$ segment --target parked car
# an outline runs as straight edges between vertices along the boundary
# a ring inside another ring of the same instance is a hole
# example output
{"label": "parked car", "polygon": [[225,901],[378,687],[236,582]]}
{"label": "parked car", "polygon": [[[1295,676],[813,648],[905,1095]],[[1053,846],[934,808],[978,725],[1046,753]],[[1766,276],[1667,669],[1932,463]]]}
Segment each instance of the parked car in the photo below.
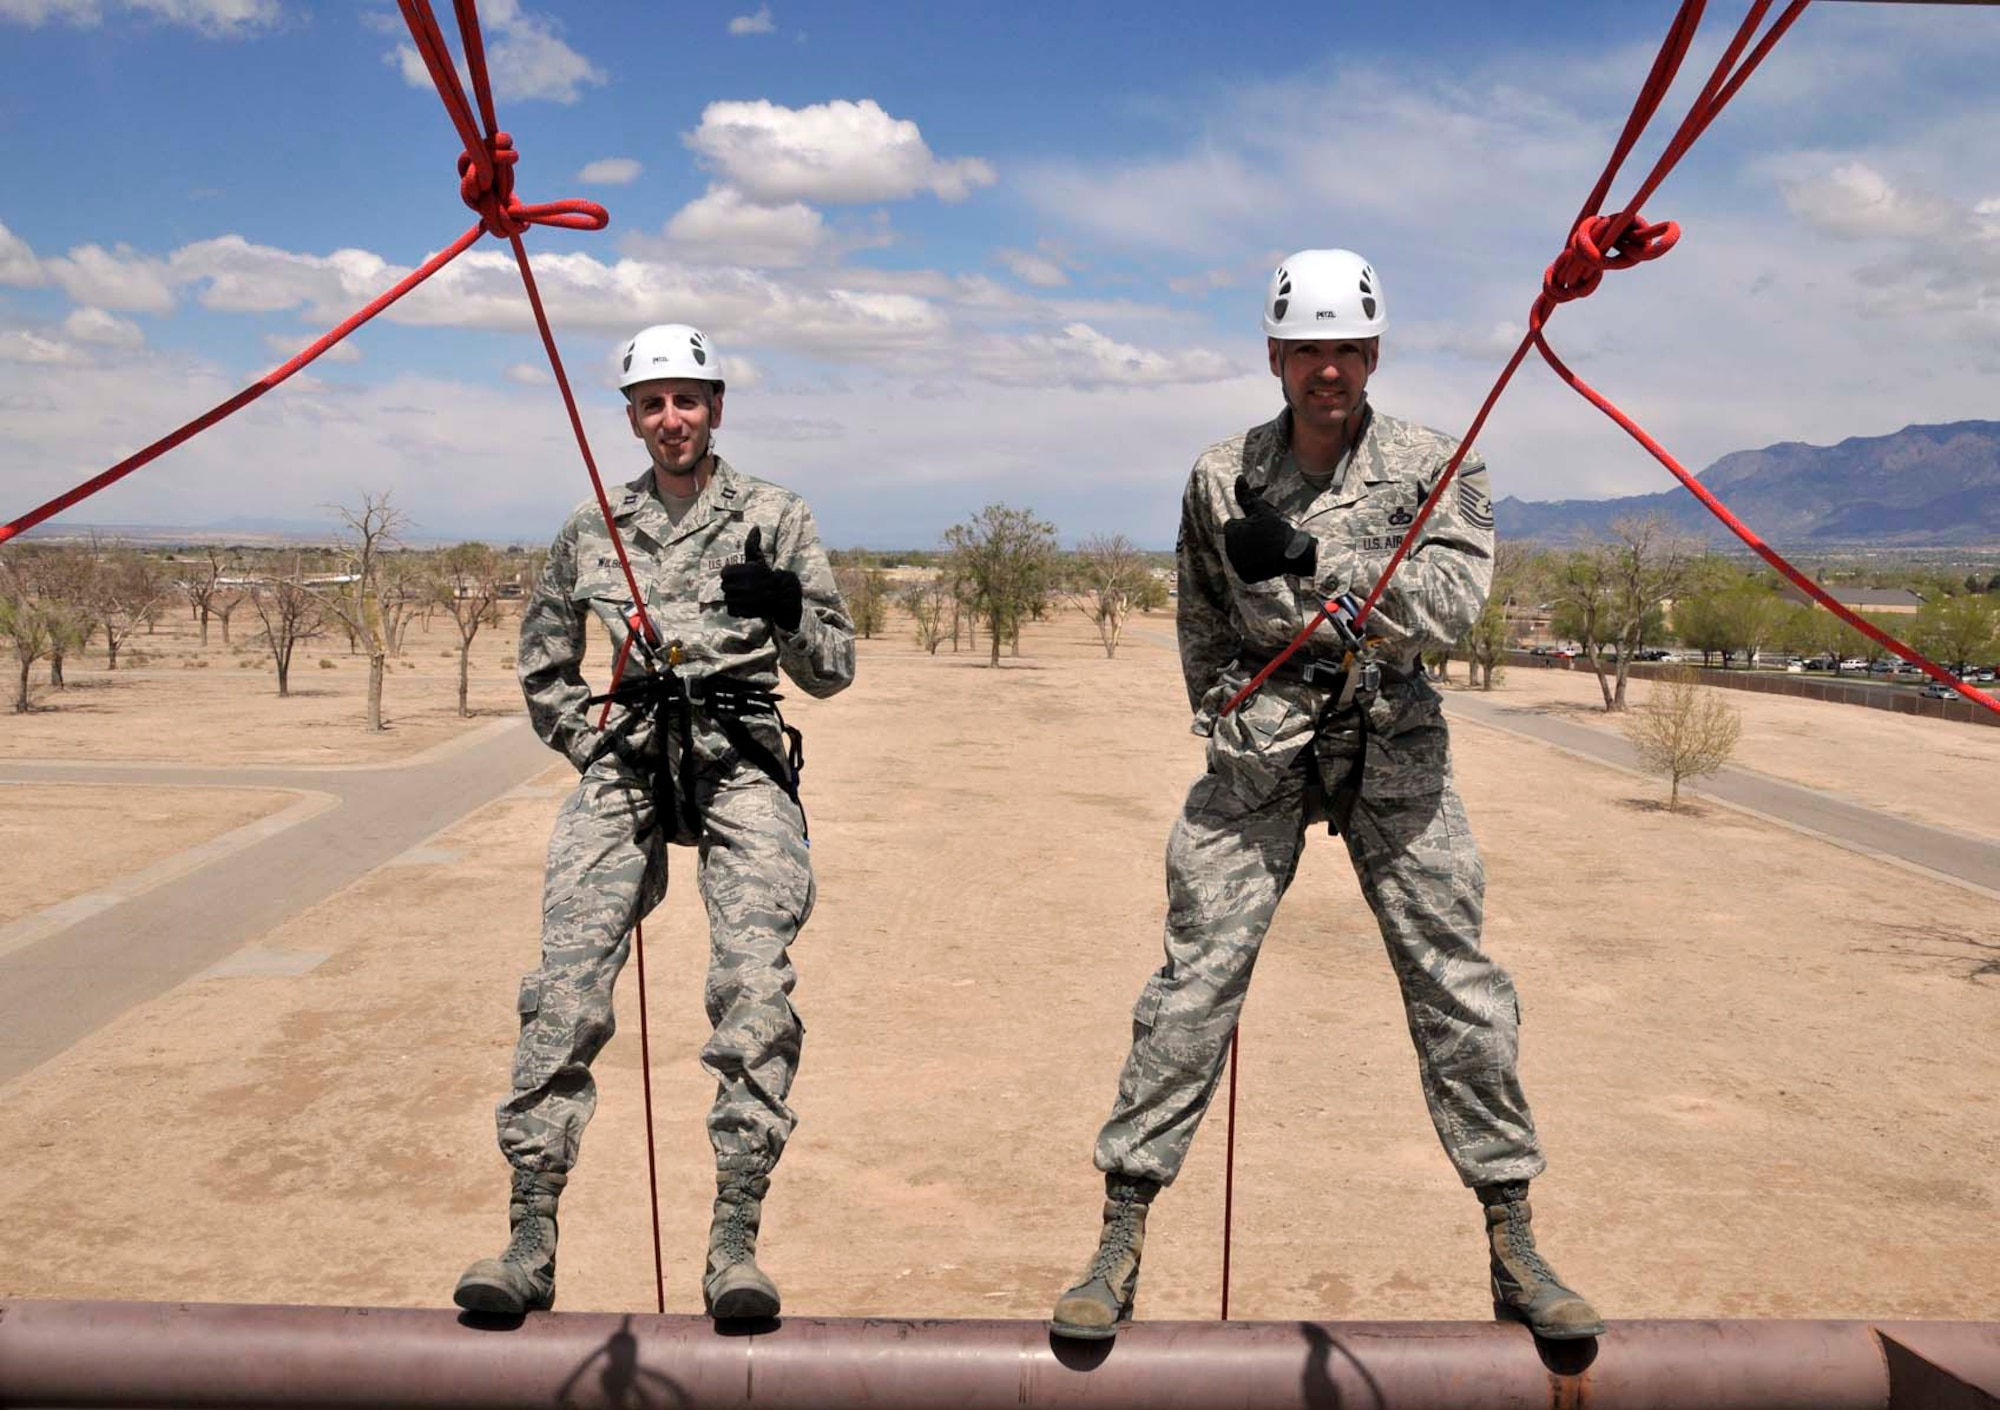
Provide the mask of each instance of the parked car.
{"label": "parked car", "polygon": [[1867,668],[1869,673],[1873,675],[1889,675],[1893,673],[1897,663],[1886,659],[1871,663]]}
{"label": "parked car", "polygon": [[1895,674],[1900,675],[1919,676],[1923,674],[1921,668],[1912,663],[1906,661],[1898,663],[1895,667]]}
{"label": "parked car", "polygon": [[1984,668],[1962,678],[1976,683],[1987,684],[1996,682],[1996,671],[1992,668]]}
{"label": "parked car", "polygon": [[1812,671],[1822,671],[1833,670],[1835,663],[1831,657],[1818,656],[1805,659],[1802,664],[1805,670]]}
{"label": "parked car", "polygon": [[1868,662],[1860,658],[1846,658],[1839,663],[1840,670],[1866,671]]}
{"label": "parked car", "polygon": [[1959,691],[1940,682],[1930,681],[1922,689],[1922,695],[1929,698],[1954,700],[1962,698]]}

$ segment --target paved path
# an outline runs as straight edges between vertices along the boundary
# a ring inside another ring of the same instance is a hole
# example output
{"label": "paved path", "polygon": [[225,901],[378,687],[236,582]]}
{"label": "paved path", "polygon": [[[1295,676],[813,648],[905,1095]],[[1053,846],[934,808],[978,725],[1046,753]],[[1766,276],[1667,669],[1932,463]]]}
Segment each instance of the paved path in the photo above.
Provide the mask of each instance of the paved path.
{"label": "paved path", "polygon": [[[1923,824],[1753,771],[1733,767],[1684,788],[1851,850],[1910,867],[2000,899],[2000,844],[1949,829]],[[1630,744],[1618,735],[1544,714],[1532,707],[1510,706],[1466,692],[1449,692],[1445,697],[1449,716],[1548,744],[1591,760],[1643,775]]]}
{"label": "paved path", "polygon": [[[303,794],[302,803],[119,884],[0,929],[0,1083],[5,1083],[74,1044],[126,1009],[199,974],[263,934],[551,766],[555,758],[518,717],[500,721],[409,760],[365,766],[223,767],[0,761],[0,782],[73,782],[284,789]],[[79,838],[78,847],[116,845],[113,839]]]}

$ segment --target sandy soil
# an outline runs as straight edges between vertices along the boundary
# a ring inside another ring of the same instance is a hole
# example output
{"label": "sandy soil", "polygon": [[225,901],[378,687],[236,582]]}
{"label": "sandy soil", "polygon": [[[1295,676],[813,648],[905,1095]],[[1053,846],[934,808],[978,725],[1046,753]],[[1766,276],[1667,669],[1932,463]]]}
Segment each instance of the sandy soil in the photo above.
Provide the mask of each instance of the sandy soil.
{"label": "sandy soil", "polygon": [[0,783],[0,853],[7,865],[0,873],[0,926],[141,871],[172,856],[295,803],[299,796],[286,791],[215,788],[133,788],[129,786],[20,784]]}
{"label": "sandy soil", "polygon": [[[1742,735],[1733,763],[1917,821],[2000,841],[2000,745],[2000,728],[1898,715],[1890,712],[1732,690],[1725,697],[1742,715]],[[1615,732],[1618,722],[1602,711],[1602,694],[1588,666],[1573,671],[1511,667],[1496,677],[1495,698]],[[1628,701],[1635,706],[1646,700],[1651,683],[1635,679],[1628,682]],[[1455,664],[1454,672],[1463,684],[1464,666]]]}
{"label": "sandy soil", "polygon": [[521,706],[512,660],[518,617],[481,630],[472,647],[468,721],[457,716],[458,630],[446,615],[410,628],[401,657],[390,660],[384,686],[384,731],[365,730],[366,657],[348,654],[344,635],[301,642],[292,661],[287,699],[276,694],[276,674],[269,652],[250,644],[255,625],[244,608],[232,620],[234,645],[224,646],[213,622],[208,647],[201,647],[194,625],[177,616],[161,623],[155,635],[133,637],[141,662],[129,665],[131,650],[121,651],[119,670],[108,671],[100,648],[65,661],[66,690],[49,690],[45,663],[35,668],[34,712],[0,714],[0,758],[158,760],[184,764],[341,764],[385,762],[414,754]]}
{"label": "sandy soil", "polygon": [[[1458,775],[1490,866],[1488,941],[1517,975],[1526,1011],[1524,1074],[1552,1159],[1535,1199],[1546,1252],[1613,1317],[2000,1317],[2000,965],[1991,904],[1726,810],[1668,817],[1637,780],[1471,725],[1457,737]],[[864,644],[862,682],[832,702],[800,702],[821,903],[796,952],[809,1037],[794,1102],[803,1115],[767,1212],[766,1259],[794,1313],[1041,1317],[1093,1246],[1100,1186],[1088,1156],[1129,1035],[1129,1007],[1158,956],[1163,838],[1201,756],[1160,621],[1111,662],[1069,621],[1030,631],[1026,656],[997,672],[890,641]],[[385,868],[260,943],[330,956],[305,976],[213,979],[182,985],[0,1091],[0,1125],[16,1203],[0,1286],[4,1295],[443,1305],[462,1265],[504,1240],[504,1171],[489,1115],[506,1077],[517,975],[534,964],[542,849],[568,774],[563,765],[445,833],[436,864]],[[1266,948],[1244,1023],[1233,1314],[1245,1318],[1485,1318],[1480,1220],[1430,1133],[1391,976],[1338,844],[1318,834]],[[695,1311],[710,1182],[698,1048],[703,931],[685,852],[646,945],[669,1309]],[[626,975],[620,1032],[599,1063],[602,1101],[564,1208],[562,1307],[652,1309],[635,974]],[[1223,1123],[1219,1106],[1153,1221],[1140,1314],[1208,1318],[1218,1305]],[[1828,706],[1833,731],[1877,718]]]}

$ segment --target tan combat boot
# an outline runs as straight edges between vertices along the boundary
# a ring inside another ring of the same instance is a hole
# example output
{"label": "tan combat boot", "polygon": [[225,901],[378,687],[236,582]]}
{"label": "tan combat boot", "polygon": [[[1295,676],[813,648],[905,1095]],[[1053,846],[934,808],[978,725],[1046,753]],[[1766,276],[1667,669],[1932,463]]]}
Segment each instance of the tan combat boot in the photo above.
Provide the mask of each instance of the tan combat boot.
{"label": "tan combat boot", "polygon": [[533,1310],[546,1310],[553,1305],[557,1235],[557,1201],[568,1177],[565,1173],[514,1172],[509,1210],[511,1239],[499,1258],[480,1259],[469,1267],[454,1290],[454,1302],[460,1307],[471,1312],[517,1316]]}
{"label": "tan combat boot", "polygon": [[1495,1317],[1525,1323],[1536,1336],[1553,1340],[1578,1339],[1602,1335],[1606,1326],[1590,1304],[1578,1293],[1564,1285],[1536,1250],[1532,1230],[1527,1181],[1515,1181],[1477,1187],[1487,1226]]}
{"label": "tan combat boot", "polygon": [[1143,1248],[1148,1207],[1161,1186],[1153,1180],[1107,1175],[1102,1230],[1098,1249],[1078,1283],[1063,1294],[1054,1308],[1051,1321],[1055,1334],[1076,1339],[1097,1340],[1115,1337],[1118,1326],[1131,1318]]}
{"label": "tan combat boot", "polygon": [[704,1305],[714,1320],[765,1320],[777,1317],[780,1310],[779,1292],[771,1280],[754,1262],[761,1221],[761,1202],[770,1187],[768,1176],[720,1172],[703,1287]]}

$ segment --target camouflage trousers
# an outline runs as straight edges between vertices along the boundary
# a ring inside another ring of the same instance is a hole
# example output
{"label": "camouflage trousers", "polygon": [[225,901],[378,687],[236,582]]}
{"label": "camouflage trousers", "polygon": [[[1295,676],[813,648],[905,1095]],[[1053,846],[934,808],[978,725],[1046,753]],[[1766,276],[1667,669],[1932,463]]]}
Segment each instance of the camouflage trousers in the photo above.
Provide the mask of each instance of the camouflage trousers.
{"label": "camouflage trousers", "polygon": [[[1246,781],[1223,755],[1193,786],[1167,843],[1166,963],[1146,982],[1134,1011],[1134,1042],[1120,1076],[1115,1109],[1096,1142],[1095,1163],[1100,1170],[1172,1183],[1215,1091],[1262,940],[1297,869],[1308,825],[1325,819],[1321,787],[1304,766]],[[1428,1109],[1446,1152],[1466,1185],[1532,1178],[1545,1164],[1517,1075],[1519,1008],[1509,975],[1479,949],[1485,874],[1462,806],[1446,774],[1440,789],[1411,796],[1371,796],[1365,786],[1344,838],[1364,896],[1377,920],[1400,986]]]}
{"label": "camouflage trousers", "polygon": [[[570,1170],[597,1097],[589,1065],[615,1031],[612,988],[629,954],[632,928],[665,897],[669,851],[647,780],[611,757],[591,766],[559,815],[549,846],[545,883],[541,965],[522,980],[518,1003],[521,1025],[509,1095],[496,1110],[500,1147],[516,1169],[533,1172]],[[775,1166],[797,1118],[785,1102],[798,1065],[804,1027],[789,999],[796,977],[786,951],[813,907],[815,889],[800,811],[762,771],[736,761],[700,781],[705,828],[696,853],[697,877],[709,920],[710,954],[704,1000],[713,1031],[699,1058],[719,1086],[707,1123],[718,1169],[762,1173]]]}

